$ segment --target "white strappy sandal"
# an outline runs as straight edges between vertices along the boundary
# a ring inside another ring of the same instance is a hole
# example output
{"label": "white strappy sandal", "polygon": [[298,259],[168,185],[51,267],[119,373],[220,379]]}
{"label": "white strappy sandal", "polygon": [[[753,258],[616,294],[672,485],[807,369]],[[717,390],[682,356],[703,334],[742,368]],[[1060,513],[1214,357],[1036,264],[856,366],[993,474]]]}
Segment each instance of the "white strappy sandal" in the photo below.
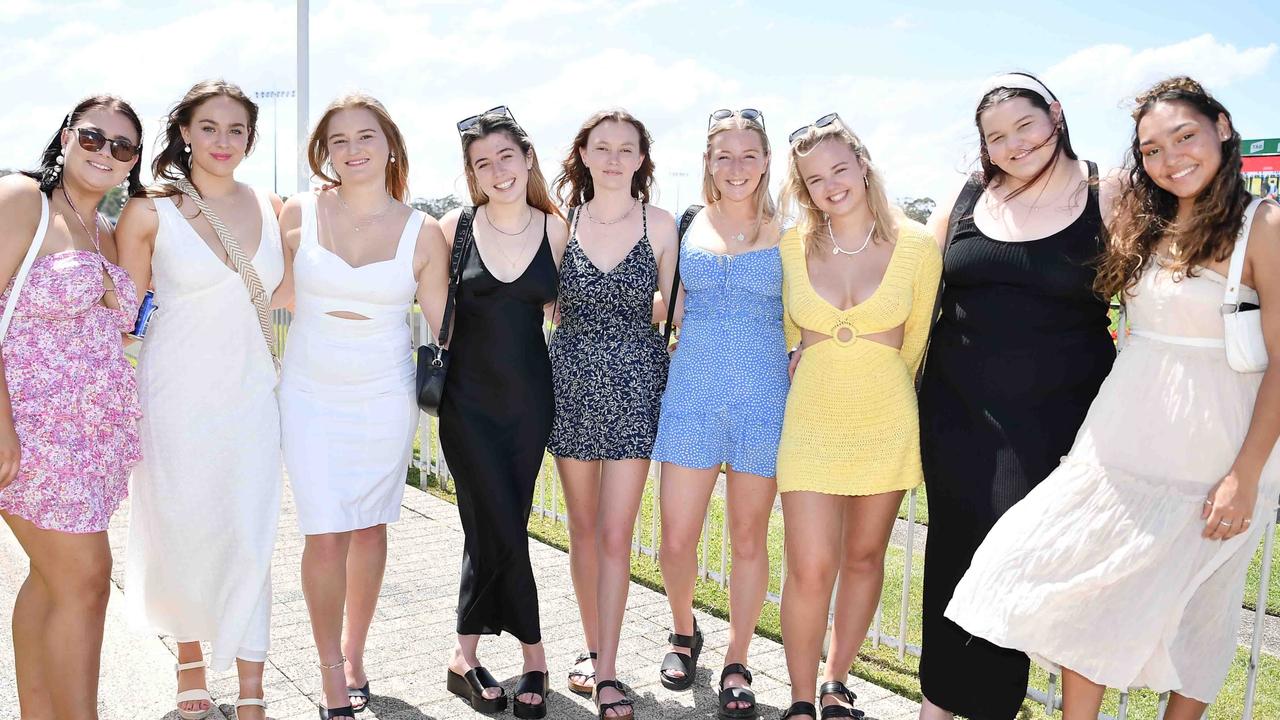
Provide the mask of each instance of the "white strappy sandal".
{"label": "white strappy sandal", "polygon": [[240,698],[233,704],[237,711],[236,714],[237,720],[239,716],[238,709],[245,706],[254,706],[263,708],[264,716],[266,711],[267,704],[263,698]]}
{"label": "white strappy sandal", "polygon": [[[204,701],[208,703],[208,707],[201,711],[188,711],[177,708],[178,713],[182,720],[203,720],[213,711],[214,705],[213,699],[207,688],[196,688],[179,692],[176,694],[175,706],[182,703]],[[175,675],[179,674],[181,671],[207,667],[204,660],[175,664]]]}

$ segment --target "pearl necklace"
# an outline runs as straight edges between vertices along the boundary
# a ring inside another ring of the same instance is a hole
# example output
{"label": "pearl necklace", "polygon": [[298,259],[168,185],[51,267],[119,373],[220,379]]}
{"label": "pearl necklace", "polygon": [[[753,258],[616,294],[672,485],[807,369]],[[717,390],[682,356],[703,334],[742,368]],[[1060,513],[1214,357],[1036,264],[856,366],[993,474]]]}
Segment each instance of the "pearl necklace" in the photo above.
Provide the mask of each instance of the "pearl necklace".
{"label": "pearl necklace", "polygon": [[861,253],[868,247],[874,232],[876,225],[874,220],[861,246],[856,250],[846,250],[842,248],[837,244],[831,225],[829,217],[827,223],[827,229],[833,245],[832,254],[834,255],[843,254],[853,256]]}

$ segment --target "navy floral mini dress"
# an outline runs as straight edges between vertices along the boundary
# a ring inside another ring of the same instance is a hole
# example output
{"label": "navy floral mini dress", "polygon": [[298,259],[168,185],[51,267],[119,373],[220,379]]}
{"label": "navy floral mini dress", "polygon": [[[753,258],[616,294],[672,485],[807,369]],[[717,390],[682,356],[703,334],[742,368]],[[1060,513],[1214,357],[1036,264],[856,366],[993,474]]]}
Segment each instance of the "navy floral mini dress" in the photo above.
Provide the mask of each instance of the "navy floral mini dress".
{"label": "navy floral mini dress", "polygon": [[560,324],[554,332],[549,349],[555,398],[555,414],[548,449],[555,456],[583,460],[649,459],[657,431],[661,400],[665,387],[669,358],[661,335],[652,324],[653,298],[658,279],[657,262],[647,235],[647,206],[642,206],[644,234],[618,265],[606,273],[595,266],[578,243],[575,222],[561,267],[559,299]]}

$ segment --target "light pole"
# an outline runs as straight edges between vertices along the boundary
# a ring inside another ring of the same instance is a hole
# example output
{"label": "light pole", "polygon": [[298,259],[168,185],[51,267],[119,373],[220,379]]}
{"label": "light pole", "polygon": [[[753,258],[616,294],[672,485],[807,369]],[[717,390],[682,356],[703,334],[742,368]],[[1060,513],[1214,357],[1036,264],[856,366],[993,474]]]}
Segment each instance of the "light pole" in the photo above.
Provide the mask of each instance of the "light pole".
{"label": "light pole", "polygon": [[272,140],[273,162],[273,192],[278,193],[278,99],[282,97],[293,98],[296,94],[295,90],[267,90],[254,92],[254,97],[260,99],[273,99],[273,131]]}
{"label": "light pole", "polygon": [[682,179],[689,177],[689,173],[682,171],[669,171],[667,175],[676,178],[676,206],[673,211],[674,214],[678,214],[681,212],[680,197],[680,191],[682,183]]}

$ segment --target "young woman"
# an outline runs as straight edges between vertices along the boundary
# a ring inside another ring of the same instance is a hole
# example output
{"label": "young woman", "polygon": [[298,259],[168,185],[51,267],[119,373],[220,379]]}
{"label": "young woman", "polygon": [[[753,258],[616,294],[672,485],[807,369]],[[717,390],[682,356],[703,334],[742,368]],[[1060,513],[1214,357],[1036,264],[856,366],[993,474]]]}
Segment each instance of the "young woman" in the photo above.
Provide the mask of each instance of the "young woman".
{"label": "young woman", "polygon": [[571,572],[589,650],[570,673],[570,688],[579,692],[594,690],[601,718],[631,717],[631,703],[616,680],[615,663],[629,583],[631,539],[652,452],[669,359],[660,334],[653,329],[655,290],[672,286],[677,250],[674,220],[670,214],[649,204],[654,172],[647,129],[629,112],[618,109],[595,113],[579,130],[556,184],[557,193],[573,213],[571,235],[562,265],[559,304],[560,323],[550,345],[555,401],[554,422],[548,449],[556,458],[569,514]]}
{"label": "young woman", "polygon": [[197,83],[170,111],[161,148],[152,165],[153,176],[170,182],[128,202],[116,231],[122,262],[143,291],[154,283],[158,307],[139,355],[138,379],[143,412],[141,431],[144,457],[133,477],[125,585],[130,614],[145,627],[178,640],[178,710],[183,719],[203,718],[214,706],[206,687],[201,640],[210,642],[209,668],[223,672],[235,661],[241,683],[237,711],[242,720],[264,718],[262,675],[269,643],[270,573],[282,482],[275,366],[252,297],[208,216],[173,183],[189,183],[227,229],[245,262],[251,262],[267,300],[280,282],[284,266],[276,217],[280,199],[237,182],[233,172],[255,144],[258,108],[239,87],[219,80]]}
{"label": "young woman", "polygon": [[126,495],[129,472],[140,456],[137,422],[140,412],[132,367],[123,354],[122,334],[132,329],[138,306],[133,282],[116,263],[118,255],[111,224],[96,213],[97,206],[111,187],[124,184],[129,192],[141,191],[138,163],[142,133],[140,118],[123,99],[102,95],[83,100],[62,119],[36,170],[0,178],[0,274],[6,289],[0,294],[2,363],[0,378],[0,513],[30,559],[30,571],[16,596],[12,626],[20,716],[68,720],[97,717],[99,662],[112,562],[106,531],[111,516]]}
{"label": "young woman", "polygon": [[778,250],[779,228],[769,189],[769,145],[760,111],[717,110],[710,116],[704,160],[703,195],[708,207],[691,224],[680,246],[681,286],[687,293],[675,308],[681,331],[663,401],[653,459],[663,462],[661,567],[673,617],[673,645],[660,670],[663,686],[679,690],[692,686],[702,639],[694,621],[692,604],[697,572],[696,550],[708,504],[723,463],[727,468],[727,503],[732,556],[729,641],[720,683],[720,717],[753,719],[757,713],[747,665],[749,646],[767,589],[769,570],[766,544],[769,520],[776,494],[775,465],[788,385],[786,343],[782,326],[782,265]]}
{"label": "young woman", "polygon": [[543,334],[544,308],[554,301],[558,285],[558,266],[568,239],[568,230],[551,197],[529,136],[504,107],[460,122],[465,172],[474,209],[452,211],[441,220],[446,239],[452,239],[464,212],[473,218],[447,344],[452,358],[440,409],[442,447],[457,481],[458,507],[465,534],[457,624],[458,639],[448,673],[448,687],[485,713],[503,709],[507,701],[491,675],[479,663],[476,652],[480,635],[510,631],[522,643],[525,670],[516,690],[513,713],[520,718],[544,718],[549,685],[540,629],[538,595],[529,556],[527,528],[536,483],[551,428],[554,405],[550,363]]}
{"label": "young woman", "polygon": [[1280,207],[1250,198],[1241,178],[1240,140],[1227,110],[1191,78],[1162,81],[1138,97],[1131,154],[1096,287],[1103,296],[1122,295],[1132,334],[1088,413],[1069,455],[1043,482],[1001,518],[981,545],[945,613],[963,628],[1000,646],[1019,649],[1063,674],[1064,719],[1096,718],[1105,686],[1172,691],[1165,719],[1199,719],[1222,685],[1235,651],[1235,632],[1246,570],[1280,493],[1280,469],[1272,452],[1280,429],[1280,365],[1249,373],[1232,370],[1223,347],[1225,279],[1237,242],[1246,242],[1238,300],[1261,307],[1261,331],[1270,357],[1280,351]]}
{"label": "young woman", "polygon": [[363,663],[364,650],[386,563],[386,523],[397,520],[418,417],[407,313],[416,296],[432,323],[442,315],[439,290],[448,271],[443,237],[435,220],[406,206],[408,165],[403,137],[381,102],[358,93],[334,100],[325,110],[310,137],[307,150],[312,171],[332,188],[293,196],[284,206],[281,221],[296,310],[283,365],[280,395],[284,459],[296,502],[300,531],[306,536],[302,565],[302,581],[323,677],[322,717],[348,716],[368,702],[369,686]]}
{"label": "young woman", "polygon": [[925,559],[921,674],[923,720],[940,720],[956,713],[981,720],[1008,719],[1018,711],[1027,689],[1029,662],[1024,654],[973,638],[942,615],[974,552],[996,520],[1054,468],[1071,443],[1115,356],[1106,301],[1093,291],[1097,259],[1102,254],[1102,209],[1095,164],[1077,160],[1060,104],[1044,85],[1030,75],[1011,73],[988,80],[975,110],[982,172],[969,180],[957,198],[936,210],[930,224],[945,253],[944,292],[920,392],[923,465],[929,498],[930,522]]}
{"label": "young woman", "polygon": [[793,702],[783,718],[818,718],[812,699],[833,586],[839,578],[834,626],[819,698],[822,718],[854,717],[854,695],[843,684],[880,600],[886,545],[904,492],[921,482],[918,419],[913,379],[926,345],[941,268],[938,249],[922,228],[891,211],[880,174],[863,144],[834,112],[793,133],[784,198],[797,209],[798,225],[781,239],[784,314],[789,344],[799,344],[803,354],[797,353],[778,454],[778,482],[786,527],[785,550],[789,573],[782,592],[781,621]]}

